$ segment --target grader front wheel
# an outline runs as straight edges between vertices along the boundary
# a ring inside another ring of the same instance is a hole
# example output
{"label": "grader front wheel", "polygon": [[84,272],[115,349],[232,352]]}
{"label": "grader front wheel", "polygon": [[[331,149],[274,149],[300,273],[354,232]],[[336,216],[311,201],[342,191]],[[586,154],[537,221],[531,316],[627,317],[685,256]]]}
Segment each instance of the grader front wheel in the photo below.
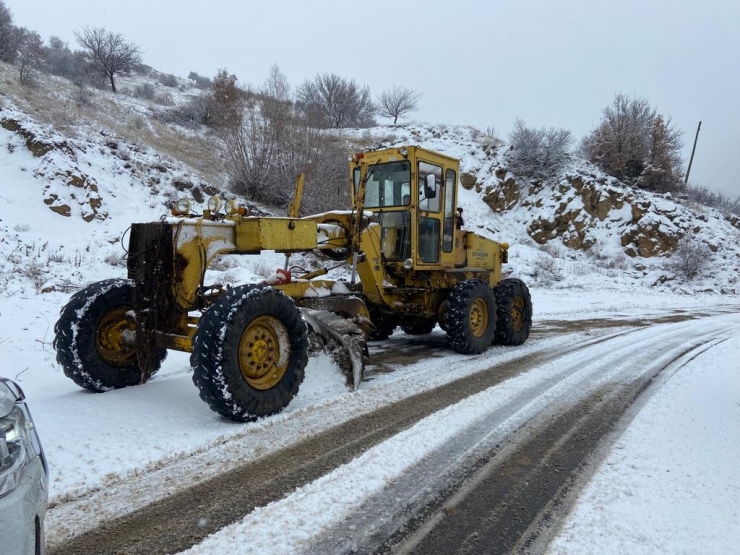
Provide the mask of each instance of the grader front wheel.
{"label": "grader front wheel", "polygon": [[280,345],[288,345],[290,340],[287,328],[277,317],[269,315],[263,315],[254,319],[247,327],[243,334],[239,344],[239,364],[242,375],[249,385],[258,390],[268,390],[278,384],[285,374],[288,367],[288,350],[280,349]]}
{"label": "grader front wheel", "polygon": [[193,352],[191,356],[194,383],[199,389],[201,398],[216,412],[227,418],[242,421],[250,421],[280,412],[295,396],[303,379],[308,355],[308,344],[306,326],[297,307],[280,291],[267,287],[242,286],[231,289],[213,302],[201,318],[193,340]]}

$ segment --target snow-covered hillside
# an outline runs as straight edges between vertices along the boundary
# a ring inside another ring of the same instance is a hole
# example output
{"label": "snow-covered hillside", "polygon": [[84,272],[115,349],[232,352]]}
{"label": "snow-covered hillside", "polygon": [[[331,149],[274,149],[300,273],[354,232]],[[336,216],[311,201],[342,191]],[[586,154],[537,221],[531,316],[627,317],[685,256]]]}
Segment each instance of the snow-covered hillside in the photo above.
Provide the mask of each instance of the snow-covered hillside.
{"label": "snow-covered hillside", "polygon": [[[558,179],[531,184],[507,171],[507,145],[486,137],[473,128],[411,124],[341,132],[350,149],[358,144],[380,146],[416,144],[460,158],[464,187],[460,187],[459,200],[468,228],[511,244],[511,269],[531,284],[560,288],[602,286],[606,282],[617,288],[646,287],[673,290],[736,293],[740,247],[738,222],[715,211],[662,195],[629,189],[582,160],[574,159]],[[1,228],[0,253],[4,290],[62,291],[92,280],[123,273],[124,246],[120,241],[131,222],[159,219],[178,196],[188,196],[197,204],[221,190],[207,183],[197,171],[145,144],[128,141],[97,123],[79,121],[74,138],[38,121],[6,101],[0,113],[0,162],[3,174],[2,197],[7,206]],[[711,261],[703,275],[689,283],[665,264],[681,235],[690,230],[711,249]],[[268,273],[263,259],[237,260],[227,264],[229,283]]]}

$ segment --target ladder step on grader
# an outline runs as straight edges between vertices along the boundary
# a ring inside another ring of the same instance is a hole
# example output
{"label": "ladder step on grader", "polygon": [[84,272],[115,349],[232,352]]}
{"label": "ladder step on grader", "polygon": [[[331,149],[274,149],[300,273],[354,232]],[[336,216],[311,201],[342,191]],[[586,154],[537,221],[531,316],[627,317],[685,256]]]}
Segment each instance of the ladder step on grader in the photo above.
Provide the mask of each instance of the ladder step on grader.
{"label": "ladder step on grader", "polygon": [[[169,349],[189,352],[194,381],[203,400],[218,414],[237,421],[250,421],[280,412],[298,392],[310,354],[321,351],[329,352],[343,372],[350,389],[360,385],[367,356],[367,340],[385,339],[398,327],[412,335],[429,333],[437,324],[447,333],[449,347],[462,354],[480,354],[493,344],[520,345],[529,337],[533,306],[527,286],[520,279],[502,279],[502,264],[508,261],[508,246],[462,228],[462,210],[457,207],[459,160],[414,145],[352,154],[349,175],[352,209],[298,217],[303,181],[301,176],[287,217],[255,217],[231,200],[223,208],[215,196],[201,215],[192,213],[188,200],[177,201],[172,216],[157,222],[132,224],[127,259],[128,278],[97,281],[76,292],[62,309],[55,327],[56,356],[66,375],[83,388],[98,392],[145,383],[157,372]],[[204,284],[206,270],[219,254],[258,255],[265,250],[284,254],[319,252],[335,267],[338,260],[350,267],[351,278],[338,281],[325,278],[330,266],[294,277],[287,267],[265,282],[228,287]]]}

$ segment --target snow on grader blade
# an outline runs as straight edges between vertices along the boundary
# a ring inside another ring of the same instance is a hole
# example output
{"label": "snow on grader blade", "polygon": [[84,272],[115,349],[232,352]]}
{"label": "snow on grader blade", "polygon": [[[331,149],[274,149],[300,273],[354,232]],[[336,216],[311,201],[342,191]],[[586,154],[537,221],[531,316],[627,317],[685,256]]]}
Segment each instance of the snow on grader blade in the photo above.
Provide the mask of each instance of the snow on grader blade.
{"label": "snow on grader blade", "polygon": [[[528,338],[532,319],[532,302],[526,285],[518,279],[502,279],[502,263],[508,262],[508,246],[463,229],[462,209],[457,207],[459,161],[414,145],[355,154],[349,163],[352,210],[340,210],[299,218],[304,176],[300,176],[287,217],[255,217],[231,200],[224,208],[214,196],[200,215],[192,213],[189,201],[182,199],[172,207],[172,217],[157,222],[132,224],[128,252],[128,279],[112,279],[94,283],[78,291],[62,309],[54,330],[57,359],[66,375],[82,387],[97,392],[145,383],[157,372],[169,349],[189,352],[194,382],[202,398],[214,411],[232,420],[249,421],[280,412],[295,396],[303,379],[309,354],[326,351],[340,368],[350,389],[360,387],[367,355],[367,338],[384,339],[399,325],[406,334],[426,334],[438,324],[447,332],[449,347],[463,354],[480,354],[492,344],[519,345]],[[206,270],[218,255],[257,255],[268,250],[286,254],[286,266],[267,282],[229,287],[204,283]],[[290,254],[312,252],[327,257],[326,267],[294,276],[289,267]],[[350,275],[340,282],[325,278],[340,260]]]}

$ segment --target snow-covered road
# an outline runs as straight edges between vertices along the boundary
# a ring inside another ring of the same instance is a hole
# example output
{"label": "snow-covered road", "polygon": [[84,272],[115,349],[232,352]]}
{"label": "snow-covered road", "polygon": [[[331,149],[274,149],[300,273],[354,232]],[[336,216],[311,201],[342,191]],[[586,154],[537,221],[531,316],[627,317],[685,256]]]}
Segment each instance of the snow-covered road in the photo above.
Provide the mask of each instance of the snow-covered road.
{"label": "snow-covered road", "polygon": [[[97,395],[81,392],[55,368],[45,329],[55,316],[52,296],[6,302],[0,348],[14,354],[23,380],[52,465],[52,507],[46,520],[50,547],[107,521],[264,456],[416,394],[459,381],[495,365],[503,372],[497,384],[419,419],[414,425],[359,453],[356,458],[301,486],[294,493],[254,511],[191,551],[214,554],[239,542],[239,553],[283,553],[354,545],[365,536],[361,521],[348,526],[336,524],[357,517],[354,508],[377,504],[390,519],[364,522],[374,527],[376,537],[390,532],[399,508],[425,504],[425,495],[462,472],[481,451],[506,438],[534,416],[555,407],[565,410],[603,385],[626,381],[676,359],[693,345],[712,338],[737,337],[738,317],[733,314],[683,322],[658,324],[632,332],[633,321],[650,317],[670,320],[675,313],[728,312],[724,299],[663,296],[638,303],[629,296],[612,296],[606,303],[601,294],[570,295],[543,291],[534,293],[540,321],[530,341],[519,349],[493,348],[480,357],[465,357],[440,349],[441,331],[430,336],[430,358],[414,357],[393,367],[381,364],[357,393],[347,393],[340,376],[325,358],[312,359],[301,393],[283,414],[246,426],[220,420],[198,399],[184,355],[172,354],[155,380],[144,386]],[[420,344],[399,333],[376,347],[376,353],[420,350]],[[732,370],[707,378],[729,379],[737,375],[737,356],[718,359]],[[717,346],[676,371],[680,377],[702,363]],[[577,521],[566,528],[569,550],[578,544]],[[576,332],[560,329],[567,321],[580,328],[579,321],[601,321]],[[716,389],[739,399],[736,381]],[[739,466],[724,465],[726,479]],[[721,499],[738,501],[736,489]],[[23,334],[14,333],[13,323],[25,329]],[[727,420],[730,434],[738,421]],[[250,541],[238,541],[246,529]],[[528,371],[511,371],[518,363]],[[629,480],[628,462],[622,476]]]}

